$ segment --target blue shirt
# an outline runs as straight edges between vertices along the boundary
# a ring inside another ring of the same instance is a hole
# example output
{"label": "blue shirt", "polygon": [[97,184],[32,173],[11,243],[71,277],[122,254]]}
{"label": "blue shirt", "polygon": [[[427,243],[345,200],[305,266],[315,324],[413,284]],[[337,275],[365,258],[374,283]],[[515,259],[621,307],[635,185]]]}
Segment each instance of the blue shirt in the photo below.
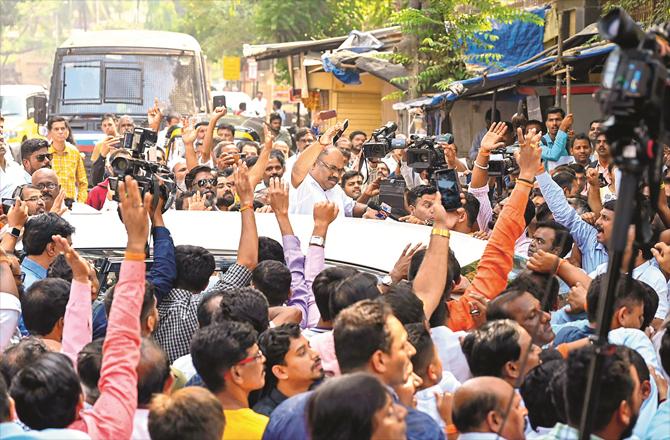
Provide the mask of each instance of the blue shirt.
{"label": "blue shirt", "polygon": [[668,438],[670,431],[670,401],[667,400],[661,404],[653,417],[644,437],[645,440],[654,440],[664,438]]}
{"label": "blue shirt", "polygon": [[566,326],[561,329],[556,335],[553,343],[555,347],[560,344],[565,343],[576,341],[584,338],[594,334],[594,329],[590,327],[587,320],[587,322],[581,325],[577,326]]}
{"label": "blue shirt", "polygon": [[550,170],[550,162],[556,162],[562,157],[569,156],[569,154],[566,147],[568,138],[567,133],[559,129],[554,140],[553,141],[548,133],[543,136],[543,141],[541,145],[542,153],[541,157],[544,163],[545,169]]}
{"label": "blue shirt", "polygon": [[170,233],[168,229],[164,227],[155,227],[153,230],[153,259],[154,261],[151,269],[146,276],[147,281],[151,282],[155,286],[157,303],[160,303],[165,296],[170,292],[177,275],[174,244]]}
{"label": "blue shirt", "polygon": [[21,264],[21,272],[25,274],[25,278],[23,284],[25,289],[28,289],[34,282],[39,281],[46,278],[47,274],[47,269],[43,267],[31,259],[27,255],[23,260]]}
{"label": "blue shirt", "polygon": [[596,238],[597,234],[597,230],[591,225],[581,219],[580,215],[571,207],[567,201],[563,191],[547,172],[537,175],[537,181],[539,185],[543,196],[556,221],[570,230],[572,237],[582,253],[582,269],[588,273],[595,271],[598,266],[608,261],[608,252],[604,245],[598,242]]}

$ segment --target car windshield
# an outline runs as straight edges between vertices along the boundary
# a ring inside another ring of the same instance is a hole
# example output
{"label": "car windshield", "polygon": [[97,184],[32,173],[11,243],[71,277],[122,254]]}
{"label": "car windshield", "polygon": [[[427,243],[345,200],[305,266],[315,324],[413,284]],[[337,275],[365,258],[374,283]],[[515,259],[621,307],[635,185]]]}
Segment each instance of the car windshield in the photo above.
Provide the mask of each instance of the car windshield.
{"label": "car windshield", "polygon": [[0,111],[3,116],[19,116],[24,115],[26,110],[25,105],[25,100],[20,96],[0,96]]}

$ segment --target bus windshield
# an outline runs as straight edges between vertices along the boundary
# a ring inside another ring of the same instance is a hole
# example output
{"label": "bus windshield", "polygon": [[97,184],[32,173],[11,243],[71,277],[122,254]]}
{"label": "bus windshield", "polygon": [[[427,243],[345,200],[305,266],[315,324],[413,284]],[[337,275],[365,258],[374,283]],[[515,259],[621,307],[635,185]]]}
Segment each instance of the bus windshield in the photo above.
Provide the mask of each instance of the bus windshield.
{"label": "bus windshield", "polygon": [[19,96],[0,96],[0,113],[4,116],[25,116],[26,110],[26,104],[25,97]]}
{"label": "bus windshield", "polygon": [[56,113],[65,115],[100,114],[108,113],[119,114],[142,115],[146,114],[146,109],[153,104],[154,96],[175,111],[186,114],[203,105],[202,98],[198,92],[200,85],[200,77],[196,73],[195,56],[191,53],[178,55],[116,54],[82,54],[66,55],[62,57],[58,74],[60,78],[60,90],[56,91],[58,98]]}

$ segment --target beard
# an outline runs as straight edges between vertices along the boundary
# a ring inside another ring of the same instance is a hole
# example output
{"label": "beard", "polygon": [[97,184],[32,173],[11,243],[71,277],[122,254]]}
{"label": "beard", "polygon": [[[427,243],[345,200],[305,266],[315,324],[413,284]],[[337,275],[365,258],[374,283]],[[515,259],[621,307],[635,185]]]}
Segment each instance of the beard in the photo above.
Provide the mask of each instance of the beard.
{"label": "beard", "polygon": [[631,419],[630,423],[623,433],[622,433],[620,437],[621,439],[625,439],[631,437],[632,434],[636,424],[639,414],[635,414]]}

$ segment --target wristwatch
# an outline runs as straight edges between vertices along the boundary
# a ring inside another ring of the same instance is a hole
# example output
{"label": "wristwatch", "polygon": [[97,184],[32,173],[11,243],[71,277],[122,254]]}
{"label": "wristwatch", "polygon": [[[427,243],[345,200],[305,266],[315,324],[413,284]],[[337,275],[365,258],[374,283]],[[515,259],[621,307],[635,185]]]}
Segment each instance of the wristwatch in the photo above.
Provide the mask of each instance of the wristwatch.
{"label": "wristwatch", "polygon": [[18,239],[19,238],[21,233],[21,229],[14,227],[9,230],[9,234],[13,236]]}
{"label": "wristwatch", "polygon": [[313,236],[310,238],[309,245],[313,245],[317,246],[324,247],[325,243],[325,238],[320,236]]}
{"label": "wristwatch", "polygon": [[393,281],[390,275],[388,274],[381,278],[381,284],[388,287],[392,285],[393,283]]}

